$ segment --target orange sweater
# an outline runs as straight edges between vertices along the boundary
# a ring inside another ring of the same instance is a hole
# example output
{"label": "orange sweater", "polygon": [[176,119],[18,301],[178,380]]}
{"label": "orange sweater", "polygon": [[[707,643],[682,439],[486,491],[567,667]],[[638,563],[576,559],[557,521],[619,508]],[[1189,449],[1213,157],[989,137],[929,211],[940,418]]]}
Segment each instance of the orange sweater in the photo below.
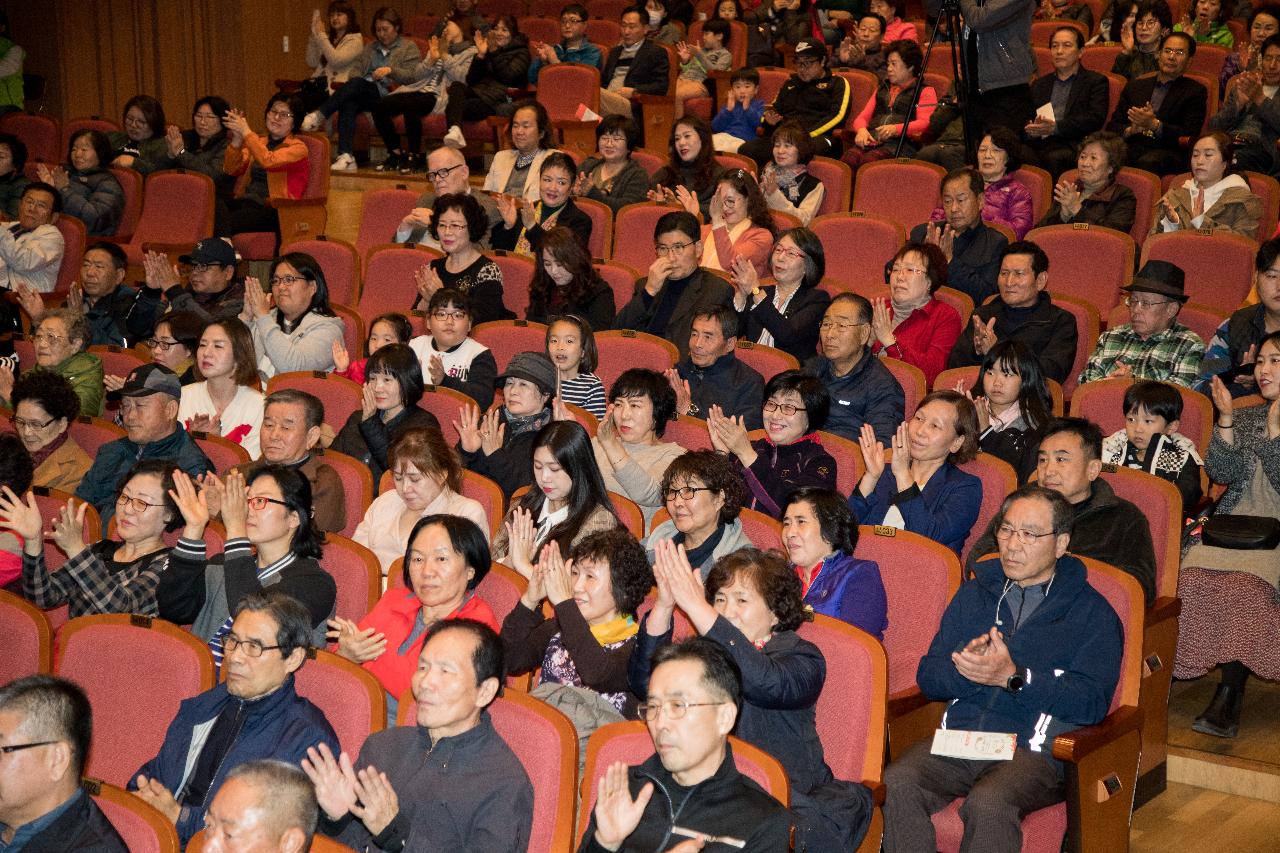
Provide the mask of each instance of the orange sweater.
{"label": "orange sweater", "polygon": [[225,151],[223,168],[226,174],[239,176],[249,168],[253,159],[267,171],[269,195],[273,198],[301,198],[306,188],[309,176],[309,153],[306,143],[296,136],[289,135],[278,148],[269,151],[263,137],[251,132],[244,139],[243,147],[228,145]]}

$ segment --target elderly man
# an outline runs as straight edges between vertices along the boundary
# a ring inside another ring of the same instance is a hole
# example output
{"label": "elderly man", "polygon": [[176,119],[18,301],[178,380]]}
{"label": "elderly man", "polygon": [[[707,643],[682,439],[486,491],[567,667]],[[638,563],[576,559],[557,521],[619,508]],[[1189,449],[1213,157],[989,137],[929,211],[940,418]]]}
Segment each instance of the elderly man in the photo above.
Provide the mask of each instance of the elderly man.
{"label": "elderly man", "polygon": [[1165,176],[1181,173],[1187,166],[1187,155],[1180,139],[1200,133],[1206,118],[1208,93],[1204,85],[1184,75],[1196,51],[1196,40],[1191,34],[1170,31],[1161,40],[1156,74],[1131,79],[1123,90],[1106,129],[1122,134],[1128,147],[1127,165]]}
{"label": "elderly man", "polygon": [[[1072,510],[1072,548],[1075,553],[1103,561],[1133,575],[1141,585],[1148,605],[1155,597],[1155,557],[1149,523],[1137,505],[1115,495],[1107,481],[1099,479],[1102,468],[1102,432],[1095,424],[1080,418],[1063,418],[1051,422],[1046,428],[1038,451],[1037,478],[1038,485],[1063,495]],[[982,557],[994,551],[998,544],[998,521],[994,521],[969,551],[968,564],[972,570]]]}
{"label": "elderly man", "polygon": [[127,847],[100,809],[79,786],[90,744],[92,728],[92,710],[85,692],[75,683],[51,676],[37,675],[14,680],[0,690],[0,806],[0,850],[14,850],[101,853],[127,853]]}
{"label": "elderly man", "polygon": [[1196,378],[1205,347],[1201,338],[1189,328],[1176,321],[1181,307],[1188,299],[1184,287],[1185,272],[1174,263],[1153,260],[1147,262],[1124,290],[1128,294],[1124,300],[1129,309],[1130,322],[1110,329],[1101,335],[1079,378],[1079,384],[1110,377],[1129,377],[1159,381],[1190,387]]}
{"label": "elderly man", "polygon": [[929,242],[939,246],[947,260],[947,285],[969,295],[978,306],[996,292],[1000,260],[1008,241],[1004,235],[986,225],[981,218],[985,184],[977,170],[970,167],[951,171],[941,180],[940,191],[944,220],[937,222],[926,222],[915,227],[910,234],[910,240],[917,243]]}
{"label": "elderly man", "polygon": [[831,397],[830,411],[824,430],[858,442],[863,424],[871,424],[877,439],[888,446],[898,426],[904,419],[905,396],[902,387],[881,360],[870,352],[872,306],[861,294],[843,292],[832,299],[819,326],[821,353],[806,360],[804,371],[822,381]]}
{"label": "elderly man", "polygon": [[631,101],[634,94],[668,95],[670,60],[665,49],[645,38],[645,13],[638,5],[624,8],[620,17],[621,40],[619,44],[610,49],[604,61],[601,77],[600,107],[603,115],[639,116],[639,106]]}
{"label": "elderly man", "polygon": [[207,323],[213,320],[228,320],[237,318],[243,311],[244,283],[236,279],[238,256],[230,241],[225,238],[209,237],[198,242],[191,253],[179,257],[179,263],[188,268],[188,286],[183,288],[177,267],[170,265],[166,255],[149,251],[144,260],[146,289],[162,291],[171,311],[187,311],[195,314]]}
{"label": "elderly man", "polygon": [[28,185],[23,191],[19,203],[17,221],[0,227],[0,281],[7,281],[7,289],[15,291],[24,288],[40,293],[49,293],[54,290],[64,251],[64,238],[55,224],[62,209],[61,194],[49,184],[37,182]]}
{"label": "elderly man", "polygon": [[442,146],[429,153],[426,163],[426,177],[432,183],[433,191],[425,193],[419,198],[415,206],[401,222],[393,238],[393,242],[415,244],[440,251],[440,244],[429,232],[433,204],[436,197],[451,194],[465,194],[474,196],[485,212],[489,224],[479,245],[483,248],[488,248],[489,230],[502,219],[492,196],[487,193],[472,193],[469,168],[462,153],[454,147]]}
{"label": "elderly man", "polygon": [[873,12],[866,12],[859,17],[853,35],[845,37],[837,47],[835,57],[837,65],[865,70],[875,74],[880,81],[884,81],[886,74],[885,68],[886,60],[882,44],[886,23],[883,17]]}
{"label": "elderly man", "polygon": [[991,348],[1002,340],[1022,340],[1037,354],[1043,375],[1060,383],[1065,382],[1075,359],[1078,333],[1073,315],[1053,304],[1047,289],[1049,258],[1035,242],[1017,241],[1003,249],[997,282],[999,298],[978,306],[967,327],[953,346],[947,362],[947,368],[981,365]]}
{"label": "elderly man", "polygon": [[727,849],[735,848],[754,853],[773,853],[789,849],[792,817],[780,803],[737,770],[727,738],[734,726],[743,698],[739,668],[719,644],[700,636],[660,647],[654,654],[647,701],[637,709],[647,725],[657,753],[631,769],[620,761],[608,767],[598,783],[596,805],[578,853],[671,851],[681,853],[702,849],[699,838],[715,839]]}
{"label": "elderly man", "polygon": [[129,787],[173,822],[184,845],[205,823],[205,812],[234,768],[250,760],[274,758],[296,766],[317,743],[336,749],[337,736],[319,708],[295,692],[294,673],[305,663],[312,633],[310,614],[300,602],[282,593],[267,591],[248,594],[238,602],[230,630],[223,639],[223,682],[212,689],[182,702],[156,757],[141,767]]}
{"label": "elderly man", "polygon": [[76,489],[75,495],[91,504],[100,512],[104,528],[115,510],[116,487],[121,477],[138,461],[144,459],[163,459],[172,461],[175,466],[195,478],[215,468],[177,419],[182,388],[177,375],[162,365],[152,363],[136,368],[130,372],[122,388],[121,415],[126,437],[107,443],[100,448],[91,467]]}
{"label": "elderly man", "polygon": [[469,619],[441,620],[428,629],[411,687],[417,703],[416,726],[398,726],[369,736],[354,763],[345,753],[338,759],[326,745],[311,750],[301,766],[315,784],[318,802],[324,813],[322,831],[357,849],[388,851],[475,851],[523,853],[528,845],[532,823],[533,791],[522,764],[497,732],[485,710],[499,692],[504,674],[502,641],[491,628]]}
{"label": "elderly man", "polygon": [[718,405],[726,416],[744,418],[748,430],[761,429],[764,380],[761,374],[737,358],[738,314],[732,307],[718,305],[694,315],[688,347],[688,355],[666,374],[677,396],[676,415],[689,415],[706,421],[711,405]]}
{"label": "elderly man", "polygon": [[693,215],[685,211],[673,211],[662,216],[655,225],[654,238],[657,257],[649,268],[647,277],[637,281],[632,299],[617,314],[614,323],[616,329],[633,329],[666,338],[678,347],[682,359],[687,357],[694,315],[720,305],[732,305],[733,286],[699,266],[702,248],[700,223]]}
{"label": "elderly man", "polygon": [[1076,28],[1064,25],[1053,32],[1048,43],[1053,70],[1031,83],[1032,104],[1037,107],[1037,113],[1023,130],[1025,142],[1024,156],[1030,161],[1045,168],[1056,181],[1063,172],[1075,167],[1081,141],[1089,134],[1102,129],[1107,118],[1108,82],[1105,75],[1082,67],[1080,62],[1086,37]]}
{"label": "elderly man", "polygon": [[739,152],[754,159],[762,168],[772,160],[773,153],[772,132],[785,121],[799,121],[812,138],[816,154],[838,159],[843,149],[838,133],[849,113],[851,95],[849,85],[845,78],[833,74],[828,65],[827,47],[815,38],[798,41],[795,50],[795,72],[782,86],[772,104],[767,105],[763,117],[763,138],[746,142],[739,148]]}
{"label": "elderly man", "polygon": [[[998,557],[978,562],[974,579],[963,584],[944,613],[941,627],[918,668],[917,680],[926,697],[949,702],[938,737],[918,743],[886,769],[885,853],[912,853],[938,849],[931,817],[960,796],[967,797],[959,812],[965,826],[960,851],[1018,851],[1022,844],[1021,817],[1064,799],[1064,767],[1052,757],[1052,740],[1062,732],[1099,723],[1106,715],[1119,674],[1123,645],[1122,625],[1106,599],[1089,585],[1083,562],[1066,553],[1071,540],[1071,508],[1059,492],[1027,485],[1007,497],[997,518]],[[968,731],[1008,735],[1010,740],[986,739],[1001,748],[978,753],[964,747]]]}
{"label": "elderly man", "polygon": [[318,808],[312,783],[298,767],[278,760],[262,759],[240,764],[229,772],[205,814],[204,853],[307,853],[318,823]]}

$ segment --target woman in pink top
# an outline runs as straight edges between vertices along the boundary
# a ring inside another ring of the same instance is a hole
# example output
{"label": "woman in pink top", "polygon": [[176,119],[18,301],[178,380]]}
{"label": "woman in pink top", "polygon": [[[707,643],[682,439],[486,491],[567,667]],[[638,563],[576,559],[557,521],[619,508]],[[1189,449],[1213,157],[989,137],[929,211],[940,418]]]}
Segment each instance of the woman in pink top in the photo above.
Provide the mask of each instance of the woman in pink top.
{"label": "woman in pink top", "polygon": [[919,43],[919,34],[914,24],[901,19],[898,4],[889,0],[871,0],[868,8],[870,12],[880,15],[886,22],[882,40],[885,44],[902,39]]}
{"label": "woman in pink top", "polygon": [[[702,250],[700,266],[708,269],[732,272],[735,259],[741,257],[750,262],[760,277],[769,275],[769,261],[774,242],[775,230],[771,213],[755,178],[744,169],[732,169],[719,178],[710,206],[711,224],[702,227]],[[689,194],[686,208],[697,216],[696,199]]]}
{"label": "woman in pink top", "polygon": [[918,78],[923,69],[923,53],[915,41],[899,40],[886,44],[885,78],[854,120],[855,138],[842,159],[856,171],[861,164],[894,156],[905,120],[908,139],[902,150],[902,156],[912,156],[921,137],[928,128],[930,118],[937,104],[937,93],[928,85],[922,86],[918,103],[912,104]]}

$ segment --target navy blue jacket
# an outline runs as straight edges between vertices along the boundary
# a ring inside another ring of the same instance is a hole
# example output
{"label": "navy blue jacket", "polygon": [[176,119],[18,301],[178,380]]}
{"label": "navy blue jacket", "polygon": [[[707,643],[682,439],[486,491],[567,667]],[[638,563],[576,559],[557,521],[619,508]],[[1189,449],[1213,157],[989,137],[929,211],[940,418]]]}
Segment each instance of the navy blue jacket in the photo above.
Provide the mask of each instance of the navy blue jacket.
{"label": "navy blue jacket", "polygon": [[181,424],[175,424],[175,431],[163,439],[140,446],[126,437],[107,443],[100,448],[89,471],[85,474],[75,492],[77,497],[93,505],[100,513],[104,531],[115,510],[117,483],[138,461],[145,459],[171,460],[175,465],[193,478],[215,469],[207,457]]}
{"label": "navy blue jacket", "polygon": [[881,360],[864,347],[863,356],[847,374],[836,377],[830,359],[818,354],[804,363],[804,372],[822,381],[831,397],[829,415],[823,429],[855,442],[859,441],[862,424],[867,423],[871,425],[878,440],[888,445],[892,440],[897,427],[904,420],[905,396],[901,385]]}
{"label": "navy blue jacket", "polygon": [[[1107,714],[1119,676],[1124,641],[1121,622],[1107,600],[1089,585],[1083,562],[1068,554],[1057,561],[1056,574],[1045,600],[1016,631],[1010,630],[1015,616],[1007,601],[1001,601],[1006,579],[998,557],[974,565],[975,579],[964,582],[944,613],[940,629],[918,667],[917,682],[927,698],[950,701],[942,723],[943,728],[1018,734],[1018,745],[1051,759],[1052,741],[1060,733],[1100,722]],[[1030,670],[1031,677],[1016,695],[1001,687],[973,683],[958,673],[950,655],[994,626],[998,609],[1003,625],[1001,629],[1015,665]]]}
{"label": "navy blue jacket", "polygon": [[914,485],[899,496],[893,473],[887,465],[870,497],[863,497],[856,487],[849,499],[849,504],[860,524],[881,525],[887,512],[896,502],[905,522],[905,529],[922,535],[949,547],[959,555],[965,541],[976,523],[982,499],[982,485],[979,478],[961,470],[950,462],[945,462],[921,490]]}
{"label": "navy blue jacket", "polygon": [[740,360],[731,352],[720,357],[707,368],[695,366],[688,356],[680,360],[675,367],[680,377],[689,382],[691,402],[698,408],[693,416],[706,421],[711,404],[719,405],[727,417],[743,416],[747,430],[761,429],[764,380],[760,373]]}

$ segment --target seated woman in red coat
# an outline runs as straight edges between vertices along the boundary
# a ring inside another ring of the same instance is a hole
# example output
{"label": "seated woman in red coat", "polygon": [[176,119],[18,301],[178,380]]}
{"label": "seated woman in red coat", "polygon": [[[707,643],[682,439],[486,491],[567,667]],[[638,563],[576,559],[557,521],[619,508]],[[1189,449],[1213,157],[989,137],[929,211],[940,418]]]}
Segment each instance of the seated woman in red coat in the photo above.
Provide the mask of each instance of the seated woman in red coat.
{"label": "seated woman in red coat", "polygon": [[934,295],[947,281],[947,258],[942,249],[931,243],[908,242],[894,255],[888,271],[890,299],[873,299],[871,348],[873,353],[901,360],[922,370],[928,386],[944,368],[950,351],[961,332],[961,317],[952,307],[936,299]]}

